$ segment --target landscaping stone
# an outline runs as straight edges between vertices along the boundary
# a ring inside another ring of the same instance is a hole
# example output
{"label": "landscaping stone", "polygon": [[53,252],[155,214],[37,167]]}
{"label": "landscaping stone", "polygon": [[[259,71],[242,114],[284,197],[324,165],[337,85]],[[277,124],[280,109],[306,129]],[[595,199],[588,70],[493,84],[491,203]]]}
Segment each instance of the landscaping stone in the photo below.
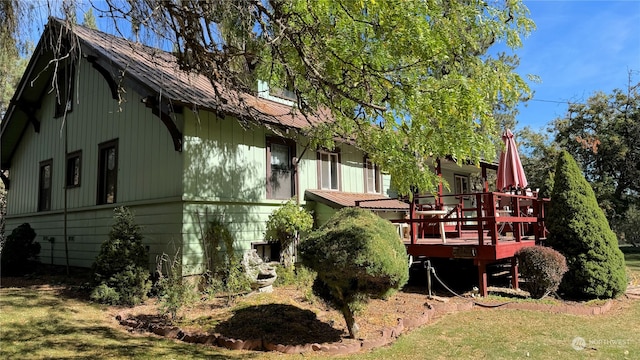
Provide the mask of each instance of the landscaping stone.
{"label": "landscaping stone", "polygon": [[[289,354],[297,354],[311,352],[321,352],[333,355],[349,354],[373,349],[390,344],[407,330],[417,328],[430,322],[437,316],[453,312],[471,310],[474,306],[473,301],[463,302],[439,302],[425,304],[427,308],[421,315],[411,318],[399,318],[396,326],[382,328],[378,337],[363,339],[359,341],[349,340],[345,342],[327,343],[313,343],[289,345],[269,343],[260,339],[252,339],[246,340],[230,338],[217,333],[194,333],[184,332],[178,327],[160,323],[145,323],[145,318],[127,317],[118,313],[116,320],[131,331],[136,330],[145,330],[161,336],[178,339],[184,342],[218,346],[233,350],[259,350],[274,351]],[[517,302],[506,303],[502,308],[541,311],[555,313],[564,313],[587,316],[603,314],[610,310],[614,301],[610,300],[600,306],[590,306],[578,304],[564,304],[559,305]]]}

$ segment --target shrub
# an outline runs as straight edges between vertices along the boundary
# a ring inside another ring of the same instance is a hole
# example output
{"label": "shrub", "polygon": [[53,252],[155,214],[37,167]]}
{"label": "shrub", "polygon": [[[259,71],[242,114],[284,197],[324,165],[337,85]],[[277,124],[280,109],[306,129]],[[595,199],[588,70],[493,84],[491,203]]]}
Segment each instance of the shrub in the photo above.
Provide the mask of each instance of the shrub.
{"label": "shrub", "polygon": [[569,297],[579,299],[612,298],[622,294],[626,288],[624,257],[618,246],[616,237],[611,229],[603,212],[598,205],[594,192],[581,173],[577,164],[570,154],[564,151],[558,157],[551,200],[547,218],[547,224],[549,232],[548,245],[560,252],[566,258],[568,269],[559,287],[559,291]]}
{"label": "shrub", "polygon": [[269,217],[267,224],[267,232],[275,235],[275,241],[279,242],[281,246],[283,263],[287,268],[292,266],[294,261],[290,247],[297,245],[297,241],[301,232],[305,232],[311,230],[313,223],[313,219],[310,213],[291,200],[289,200],[282,206],[274,211]]}
{"label": "shrub", "polygon": [[105,304],[116,305],[120,304],[120,296],[117,290],[105,284],[100,284],[92,290],[90,297],[95,301]]}
{"label": "shrub", "polygon": [[297,264],[288,268],[281,265],[276,266],[276,271],[278,276],[274,284],[276,286],[280,286],[295,285],[299,289],[311,287],[316,277],[316,273],[305,266],[301,264]]}
{"label": "shrub", "polygon": [[6,275],[12,274],[17,275],[25,273],[28,269],[30,260],[37,260],[41,247],[39,243],[35,242],[36,234],[28,223],[24,223],[13,230],[11,234],[6,239],[0,252],[0,262],[3,274]]}
{"label": "shrub", "polygon": [[162,313],[170,315],[172,320],[176,320],[178,311],[185,305],[194,300],[196,292],[192,285],[182,277],[182,262],[179,250],[172,260],[166,253],[159,258],[157,266],[160,277],[157,284],[158,290],[159,308]]}
{"label": "shrub", "polygon": [[222,292],[227,294],[229,303],[238,294],[247,292],[251,290],[250,282],[244,271],[241,260],[237,255],[234,247],[235,239],[225,223],[224,224],[216,215],[214,219],[208,222],[206,230],[202,231],[202,243],[205,249],[207,269],[206,270],[207,292],[214,294]]}
{"label": "shrub", "polygon": [[558,252],[548,247],[535,246],[531,247],[522,248],[515,254],[519,262],[519,271],[526,281],[523,285],[523,289],[529,292],[531,296],[536,299],[540,299],[557,290],[563,276],[568,269],[566,263],[565,257]]}
{"label": "shrub", "polygon": [[[121,305],[135,305],[144,301],[151,287],[148,268],[147,253],[146,249],[142,243],[142,237],[139,226],[135,223],[134,214],[126,207],[116,207],[114,211],[114,224],[107,240],[102,244],[100,252],[93,266],[96,288],[92,295],[92,299],[113,304],[114,300]],[[113,296],[112,289],[118,296]],[[107,286],[110,290],[105,290]]]}
{"label": "shrub", "polygon": [[406,251],[392,224],[369,211],[358,208],[344,208],[336,213],[324,226],[310,234],[300,245],[300,257],[304,265],[318,272],[314,284],[314,289],[317,295],[326,300],[343,313],[351,338],[357,337],[358,328],[354,316],[366,303],[369,298],[385,298],[402,287],[408,281],[408,264]]}

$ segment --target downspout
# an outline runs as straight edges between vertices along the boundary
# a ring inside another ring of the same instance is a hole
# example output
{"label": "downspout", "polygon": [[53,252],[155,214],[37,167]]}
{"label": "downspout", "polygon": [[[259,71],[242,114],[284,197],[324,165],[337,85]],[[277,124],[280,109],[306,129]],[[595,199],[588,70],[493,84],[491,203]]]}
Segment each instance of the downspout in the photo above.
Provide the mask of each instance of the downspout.
{"label": "downspout", "polygon": [[[67,198],[68,188],[65,178],[64,182],[64,204],[63,217],[64,239],[65,249],[66,269],[66,273],[68,277],[70,275],[69,266],[68,238],[67,233],[67,212],[68,202]],[[64,123],[64,139],[65,155],[64,157],[65,161],[64,165],[65,169],[65,177],[66,179],[67,173],[66,169],[67,163],[66,159],[68,152],[68,129],[66,109],[65,108]],[[53,248],[53,242],[52,245]]]}
{"label": "downspout", "polygon": [[[295,181],[296,191],[296,203],[300,208],[300,187],[299,168],[299,164],[301,160],[309,146],[309,144],[307,144],[300,155],[300,156],[295,159],[294,160]],[[295,263],[297,260],[297,249],[299,241],[299,232],[295,236],[293,251],[292,257]]]}

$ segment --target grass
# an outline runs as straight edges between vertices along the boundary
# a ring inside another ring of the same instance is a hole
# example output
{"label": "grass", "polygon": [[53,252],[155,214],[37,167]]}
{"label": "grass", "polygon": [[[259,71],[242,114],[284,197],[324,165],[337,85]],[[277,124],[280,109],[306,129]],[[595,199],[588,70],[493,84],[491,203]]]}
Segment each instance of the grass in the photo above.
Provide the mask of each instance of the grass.
{"label": "grass", "polygon": [[[404,335],[393,345],[370,352],[340,357],[351,359],[378,359],[382,358],[407,359],[435,359],[466,358],[507,359],[528,358],[541,359],[626,358],[631,359],[640,357],[640,306],[639,300],[618,300],[607,314],[596,316],[579,316],[519,310],[478,308],[441,317],[431,324]],[[44,285],[0,289],[0,358],[13,359],[78,358],[83,359],[281,359],[321,358],[328,356],[315,354],[291,355],[272,353],[230,351],[218,348],[184,343],[152,336],[127,333],[114,319],[113,309],[93,304],[66,293],[60,287]],[[640,253],[625,253],[630,274],[640,278]],[[587,344],[585,350],[574,350],[571,345],[576,336],[583,338]]]}

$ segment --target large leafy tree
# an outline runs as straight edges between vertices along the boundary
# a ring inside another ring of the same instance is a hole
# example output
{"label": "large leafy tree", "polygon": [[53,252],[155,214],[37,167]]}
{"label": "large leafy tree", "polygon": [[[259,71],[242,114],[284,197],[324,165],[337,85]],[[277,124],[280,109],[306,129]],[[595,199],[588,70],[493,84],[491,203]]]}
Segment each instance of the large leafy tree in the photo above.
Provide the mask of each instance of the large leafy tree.
{"label": "large leafy tree", "polygon": [[640,83],[633,85],[629,85],[626,90],[615,89],[611,94],[597,93],[592,96],[584,104],[571,104],[565,117],[555,121],[554,125],[556,132],[555,142],[570,153],[581,166],[586,178],[593,187],[600,205],[605,211],[610,221],[618,222],[631,204],[637,203],[640,186],[640,147],[637,142],[640,137]]}
{"label": "large leafy tree", "polygon": [[6,1],[0,1],[0,21],[3,25],[0,28],[0,122],[5,112],[14,93],[16,86],[26,66],[26,60],[19,55],[27,48],[28,40],[23,37],[18,29],[20,22],[20,17],[24,16],[23,4],[16,0],[8,0]]}
{"label": "large leafy tree", "polygon": [[538,188],[542,197],[550,197],[551,191],[553,187],[553,177],[555,169],[556,160],[560,150],[557,144],[553,141],[552,134],[553,130],[549,128],[539,132],[534,131],[530,127],[526,127],[518,132],[519,145],[521,150],[520,155],[525,172],[531,188]]}
{"label": "large leafy tree", "polygon": [[96,8],[97,15],[128,20],[141,39],[150,35],[166,40],[178,54],[180,65],[184,70],[207,74],[212,80],[231,90],[253,93],[257,79],[267,80],[271,85],[292,90],[297,97],[297,111],[309,116],[318,116],[330,111],[335,121],[329,126],[314,129],[313,144],[331,147],[336,135],[353,141],[391,174],[400,193],[409,193],[413,184],[424,190],[433,190],[439,178],[426,170],[437,157],[451,156],[460,160],[478,161],[481,157],[494,157],[495,123],[493,112],[499,102],[511,109],[528,91],[527,85],[514,70],[516,59],[487,52],[493,43],[502,42],[513,48],[521,46],[521,38],[533,29],[533,22],[527,18],[528,11],[521,1],[464,1],[442,0],[391,2],[387,1],[289,0],[235,0],[203,1],[106,0],[106,8]]}
{"label": "large leafy tree", "polygon": [[[182,70],[205,74],[225,92],[255,92],[257,79],[266,80],[273,86],[291,90],[297,97],[296,111],[310,117],[326,115],[329,110],[334,120],[331,124],[313,130],[311,145],[331,147],[336,136],[350,139],[390,173],[399,192],[407,195],[414,186],[426,191],[434,190],[439,179],[428,170],[435,158],[449,156],[458,160],[475,162],[495,156],[496,132],[495,108],[506,114],[529,90],[525,82],[514,70],[518,59],[488,51],[494,43],[503,43],[512,48],[520,47],[522,38],[535,28],[521,0],[478,1],[436,0],[410,0],[399,3],[387,1],[291,0],[214,0],[210,1],[178,0],[107,0],[93,4],[97,16],[115,19],[113,31],[149,41],[151,45],[162,44],[177,53]],[[75,23],[75,1],[62,1],[62,11],[49,4],[48,11],[66,14],[70,24]]]}

